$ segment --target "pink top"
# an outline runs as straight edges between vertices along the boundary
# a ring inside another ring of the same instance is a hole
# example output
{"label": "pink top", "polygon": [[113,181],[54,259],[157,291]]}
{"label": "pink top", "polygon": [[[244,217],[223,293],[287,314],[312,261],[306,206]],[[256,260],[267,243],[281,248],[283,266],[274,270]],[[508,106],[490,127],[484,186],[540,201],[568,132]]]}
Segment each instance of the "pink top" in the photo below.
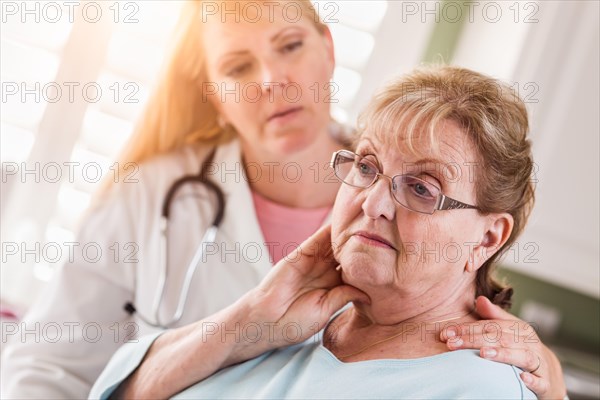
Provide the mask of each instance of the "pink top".
{"label": "pink top", "polygon": [[300,244],[316,231],[324,222],[331,210],[331,207],[315,208],[311,209],[293,208],[280,205],[269,200],[252,191],[253,200],[256,213],[273,265],[290,253]]}

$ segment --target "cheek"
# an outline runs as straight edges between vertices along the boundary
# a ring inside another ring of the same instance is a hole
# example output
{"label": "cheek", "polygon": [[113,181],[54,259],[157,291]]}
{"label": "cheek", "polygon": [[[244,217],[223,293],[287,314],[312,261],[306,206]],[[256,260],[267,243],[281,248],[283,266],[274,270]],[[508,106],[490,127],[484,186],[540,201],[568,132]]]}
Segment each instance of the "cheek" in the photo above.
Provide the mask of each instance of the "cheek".
{"label": "cheek", "polygon": [[306,62],[305,65],[298,65],[295,71],[295,77],[294,81],[300,84],[303,88],[307,90],[307,94],[313,96],[322,91],[328,89],[327,84],[332,77],[327,64],[315,58],[315,59]]}
{"label": "cheek", "polygon": [[[305,59],[303,63],[296,65],[291,79],[298,85],[298,90],[301,90],[302,99],[309,103],[317,103],[322,105],[326,104],[328,105],[334,101],[335,95],[339,88],[334,82],[330,82],[332,77],[332,69],[329,63],[322,60],[326,55],[323,51],[323,56],[319,53]],[[290,89],[290,98],[297,91]]]}
{"label": "cheek", "polygon": [[441,224],[436,219],[431,216],[412,213],[407,215],[409,211],[405,214],[405,218],[399,218],[398,225],[398,229],[403,251],[397,262],[403,266],[399,269],[405,273],[411,274],[419,270],[421,274],[429,270],[434,269],[439,262],[445,234],[447,228]]}
{"label": "cheek", "polygon": [[404,230],[406,234],[403,243],[408,264],[415,267],[419,266],[433,272],[442,269],[447,272],[449,267],[456,266],[463,266],[469,252],[467,247],[470,240],[469,236],[468,221],[458,218],[444,216],[444,218],[434,218],[430,217],[413,226],[412,230]]}
{"label": "cheek", "polygon": [[304,82],[301,85],[302,94],[306,101],[310,103],[314,103],[316,108],[320,106],[320,110],[327,111],[331,102],[336,102],[336,95],[339,90],[339,86],[334,82],[330,82],[331,75],[324,68],[315,73],[305,76]]}
{"label": "cheek", "polygon": [[222,106],[230,120],[247,120],[251,118],[256,119],[256,114],[254,110],[256,106],[256,102],[247,101],[252,98],[254,91],[249,89],[247,92],[242,90],[221,95]]}
{"label": "cheek", "polygon": [[410,248],[421,246],[425,243],[429,243],[432,239],[432,235],[439,229],[436,224],[432,221],[430,216],[416,213],[399,207],[397,214],[397,224],[396,228],[401,242],[403,246]]}
{"label": "cheek", "polygon": [[239,102],[237,98],[235,102],[240,104],[238,105],[244,107],[247,109],[251,109],[254,105],[260,101],[263,96],[268,96],[263,91],[263,87],[259,84],[260,80],[255,80],[248,83],[240,83],[239,86]]}
{"label": "cheek", "polygon": [[332,241],[335,242],[339,241],[340,236],[349,223],[347,223],[348,215],[346,209],[349,198],[345,192],[346,188],[343,183],[340,188],[336,197],[332,211]]}
{"label": "cheek", "polygon": [[337,248],[347,239],[346,236],[353,221],[360,216],[361,210],[361,203],[354,188],[344,184],[340,185],[332,211],[332,241]]}
{"label": "cheek", "polygon": [[222,100],[225,101],[220,105],[220,109],[227,121],[243,136],[248,140],[254,137],[254,132],[256,129],[258,119],[255,104],[244,101],[243,97],[241,94],[239,103],[232,93]]}

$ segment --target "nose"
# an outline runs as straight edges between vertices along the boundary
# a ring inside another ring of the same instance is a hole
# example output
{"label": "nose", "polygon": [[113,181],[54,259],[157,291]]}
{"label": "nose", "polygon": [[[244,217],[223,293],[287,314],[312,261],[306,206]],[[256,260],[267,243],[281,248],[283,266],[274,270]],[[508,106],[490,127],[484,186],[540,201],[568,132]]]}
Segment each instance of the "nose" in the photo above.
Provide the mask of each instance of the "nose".
{"label": "nose", "polygon": [[281,63],[274,60],[269,60],[264,62],[262,68],[262,82],[263,90],[268,91],[272,91],[276,87],[283,87],[290,82],[287,69]]}
{"label": "nose", "polygon": [[362,209],[366,216],[372,219],[377,219],[381,217],[385,218],[391,222],[395,217],[396,205],[391,193],[390,186],[393,183],[385,176],[379,176],[379,178],[371,187],[364,189],[366,196],[362,204]]}

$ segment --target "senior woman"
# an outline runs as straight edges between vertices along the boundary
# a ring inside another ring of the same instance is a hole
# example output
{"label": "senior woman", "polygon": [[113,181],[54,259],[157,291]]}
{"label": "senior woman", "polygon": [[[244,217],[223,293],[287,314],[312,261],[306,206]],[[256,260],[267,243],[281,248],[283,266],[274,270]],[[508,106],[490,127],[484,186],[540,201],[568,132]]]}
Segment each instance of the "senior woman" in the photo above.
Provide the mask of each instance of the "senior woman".
{"label": "senior woman", "polygon": [[[519,378],[520,369],[480,358],[475,350],[449,351],[439,336],[445,328],[476,321],[475,299],[481,294],[497,304],[508,305],[512,291],[495,282],[491,273],[498,256],[513,243],[525,224],[535,198],[530,177],[533,163],[527,134],[528,120],[524,104],[508,87],[478,73],[454,67],[432,67],[420,69],[387,86],[369,105],[359,124],[360,131],[354,151],[336,151],[331,160],[336,175],[343,183],[335,201],[331,228],[323,228],[269,273],[260,286],[223,311],[179,331],[177,339],[149,336],[118,351],[95,385],[91,397],[167,397],[171,386],[186,387],[176,398],[248,397],[267,398],[300,397],[379,398],[535,398]],[[167,354],[152,355],[163,362],[137,367],[155,341],[168,340],[190,353],[203,354],[203,363],[179,363],[174,373]]]}

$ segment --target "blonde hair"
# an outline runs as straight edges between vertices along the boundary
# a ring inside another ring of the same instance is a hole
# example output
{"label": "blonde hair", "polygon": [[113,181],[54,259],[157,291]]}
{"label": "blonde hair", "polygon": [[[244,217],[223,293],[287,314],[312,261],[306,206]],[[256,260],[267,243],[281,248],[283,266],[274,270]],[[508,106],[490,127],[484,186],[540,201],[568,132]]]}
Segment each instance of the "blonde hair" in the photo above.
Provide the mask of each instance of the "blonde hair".
{"label": "blonde hair", "polygon": [[[205,65],[205,56],[202,44],[202,21],[206,20],[204,0],[189,0],[183,5],[175,36],[175,44],[159,77],[159,82],[150,98],[129,139],[118,158],[118,164],[122,170],[130,163],[141,163],[157,155],[173,151],[191,143],[200,143],[211,146],[228,142],[237,134],[233,128],[219,126],[217,110],[207,97],[203,83],[208,81]],[[327,28],[325,24],[321,21],[310,0],[283,0],[298,4],[304,18],[309,18],[322,35]]]}
{"label": "blonde hair", "polygon": [[397,140],[402,137],[410,150],[416,151],[413,142],[424,134],[434,151],[439,142],[436,133],[439,125],[448,120],[455,122],[463,129],[479,154],[475,176],[476,204],[482,214],[507,212],[514,218],[514,226],[506,243],[488,259],[478,271],[476,278],[476,295],[483,295],[504,308],[510,307],[511,288],[505,287],[494,279],[493,272],[497,260],[512,245],[523,230],[534,203],[534,188],[531,178],[533,167],[531,144],[527,137],[529,129],[527,111],[524,103],[510,87],[490,77],[462,68],[438,65],[420,68],[385,87],[373,100],[359,118],[359,137],[367,131],[383,136],[388,140]]}

